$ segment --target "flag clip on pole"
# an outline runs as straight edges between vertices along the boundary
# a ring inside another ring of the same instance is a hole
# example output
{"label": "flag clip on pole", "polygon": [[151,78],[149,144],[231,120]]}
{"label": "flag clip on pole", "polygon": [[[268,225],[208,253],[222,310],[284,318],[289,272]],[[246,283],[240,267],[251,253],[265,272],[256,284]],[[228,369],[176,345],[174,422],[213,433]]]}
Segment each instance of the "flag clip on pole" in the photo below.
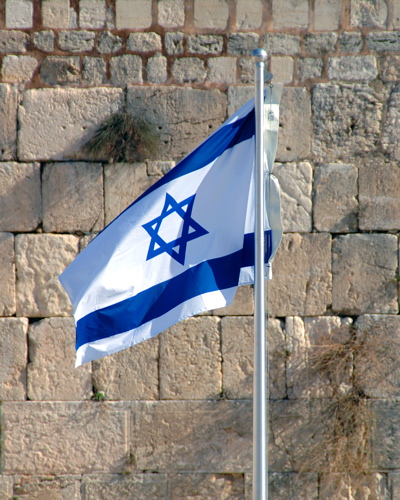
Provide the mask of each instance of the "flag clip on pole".
{"label": "flag clip on pole", "polygon": [[265,201],[264,182],[264,68],[268,53],[262,49],[256,49],[252,53],[255,64],[255,118],[256,122],[255,183],[255,257],[254,280],[254,364],[253,387],[253,500],[268,500],[268,421],[267,388],[268,388],[267,347],[265,321],[265,290],[264,257],[265,253],[264,242]]}

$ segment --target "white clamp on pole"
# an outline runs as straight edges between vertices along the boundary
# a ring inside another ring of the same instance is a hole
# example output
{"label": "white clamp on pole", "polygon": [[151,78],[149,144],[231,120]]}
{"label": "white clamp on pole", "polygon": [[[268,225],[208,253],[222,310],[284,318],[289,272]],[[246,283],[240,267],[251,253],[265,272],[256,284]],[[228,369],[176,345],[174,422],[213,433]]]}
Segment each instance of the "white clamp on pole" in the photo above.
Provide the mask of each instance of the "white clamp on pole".
{"label": "white clamp on pole", "polygon": [[266,326],[265,313],[265,266],[264,229],[265,216],[264,169],[264,68],[268,53],[262,49],[255,49],[252,53],[255,64],[255,109],[256,131],[255,178],[255,247],[254,292],[254,359],[253,392],[253,500],[268,500],[268,406],[267,401],[268,379]]}

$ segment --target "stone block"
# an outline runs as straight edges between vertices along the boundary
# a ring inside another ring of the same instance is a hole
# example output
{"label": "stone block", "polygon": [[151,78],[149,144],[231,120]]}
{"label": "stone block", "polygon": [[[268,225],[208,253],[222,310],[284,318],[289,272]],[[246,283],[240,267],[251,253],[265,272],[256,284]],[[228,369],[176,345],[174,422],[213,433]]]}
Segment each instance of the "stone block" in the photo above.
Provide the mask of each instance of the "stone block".
{"label": "stone block", "polygon": [[328,83],[329,84],[316,84],[313,90],[312,103],[314,119],[314,136],[312,149],[316,159],[323,162],[332,161],[336,162],[343,159],[348,162],[351,157],[368,155],[376,151],[377,145],[381,134],[380,125],[382,117],[382,109],[381,96],[366,84],[350,84],[344,85]]}
{"label": "stone block", "polygon": [[127,54],[111,58],[110,65],[111,81],[114,85],[123,87],[131,83],[143,83],[142,70],[142,60],[140,56]]}
{"label": "stone block", "polygon": [[323,474],[320,481],[320,500],[366,500],[369,498],[376,500],[386,500],[390,498],[389,493],[386,474],[371,474],[365,475],[360,478],[350,477],[347,473],[341,474],[338,473],[334,474]]}
{"label": "stone block", "polygon": [[152,124],[158,128],[160,141],[164,143],[159,155],[160,160],[181,159],[194,149],[198,144],[209,136],[225,119],[227,102],[225,94],[217,90],[204,90],[167,86],[158,88],[133,86],[128,88],[127,105],[128,111],[135,115],[141,115]]}
{"label": "stone block", "polygon": [[271,71],[274,76],[275,81],[285,84],[292,82],[293,78],[294,65],[294,61],[292,57],[286,56],[273,56],[271,59]]}
{"label": "stone block", "polygon": [[400,434],[400,422],[399,418],[400,412],[400,402],[391,400],[377,400],[372,402],[372,410],[374,415],[375,421],[373,440],[372,444],[373,448],[373,458],[375,466],[379,469],[398,469],[400,464],[400,450],[399,446]]}
{"label": "stone block", "polygon": [[[254,348],[254,322],[252,317],[223,317],[221,323],[223,390],[228,399],[252,399],[253,393],[253,370]],[[267,327],[268,333],[269,392],[270,399],[286,398],[285,366],[285,351],[286,347],[285,335],[280,321],[276,319],[269,319]]]}
{"label": "stone block", "polygon": [[132,51],[138,52],[157,51],[161,51],[162,45],[161,36],[154,32],[147,32],[145,33],[131,33],[127,40],[127,48]]}
{"label": "stone block", "polygon": [[267,51],[268,55],[278,54],[287,55],[297,55],[301,53],[300,42],[300,37],[298,36],[281,33],[265,33],[262,38],[262,47]]}
{"label": "stone block", "polygon": [[378,31],[376,32],[371,32],[366,35],[366,42],[368,49],[380,52],[381,51],[396,51],[396,52],[400,50],[400,31]]}
{"label": "stone block", "polygon": [[160,0],[158,3],[158,24],[165,28],[175,28],[184,25],[185,21],[185,4],[184,0]]}
{"label": "stone block", "polygon": [[279,2],[273,2],[272,9],[273,28],[307,28],[309,19],[308,2],[307,0],[299,0],[295,2],[288,0],[279,0]]}
{"label": "stone block", "polygon": [[262,23],[263,7],[262,0],[237,0],[236,5],[236,25],[238,29],[259,29]]}
{"label": "stone block", "polygon": [[352,53],[357,53],[361,51],[363,45],[362,34],[358,32],[348,32],[344,31],[340,36],[339,41],[339,49],[341,52]]}
{"label": "stone block", "polygon": [[100,473],[121,473],[127,460],[128,446],[129,407],[121,403],[71,402],[4,402],[2,406],[2,439],[3,473],[35,475],[42,474],[77,474]]}
{"label": "stone block", "polygon": [[321,55],[332,52],[335,52],[338,37],[337,33],[332,32],[330,33],[310,33],[305,35],[304,40],[305,47],[308,54],[313,55]]}
{"label": "stone block", "polygon": [[15,264],[14,241],[14,235],[6,232],[0,232],[0,267],[1,271],[0,292],[0,312],[1,316],[11,316],[15,315],[16,309],[16,281]]}
{"label": "stone block", "polygon": [[111,222],[137,198],[153,184],[157,180],[153,177],[148,177],[147,172],[147,168],[145,163],[137,163],[133,164],[127,163],[109,164],[104,166],[104,188],[105,210],[105,224],[107,225]]}
{"label": "stone block", "polygon": [[80,56],[47,56],[43,61],[40,70],[40,76],[42,83],[50,85],[64,85],[79,84],[81,79]]}
{"label": "stone block", "polygon": [[88,500],[92,499],[101,500],[108,500],[112,498],[127,499],[132,498],[133,494],[135,500],[160,499],[168,498],[168,482],[166,474],[131,474],[127,473],[126,475],[115,474],[87,475],[82,478],[82,500]]}
{"label": "stone block", "polygon": [[209,471],[220,473],[249,472],[251,468],[252,456],[252,401],[235,401],[221,400],[219,401],[171,401],[149,402],[132,402],[131,442],[132,452],[135,458],[135,470],[155,470],[172,472]]}
{"label": "stone block", "polygon": [[164,41],[165,47],[167,54],[172,55],[176,55],[184,53],[184,47],[183,43],[184,41],[184,33],[178,32],[167,32],[164,36]]}
{"label": "stone block", "polygon": [[30,401],[70,401],[89,400],[92,394],[91,365],[88,364],[75,369],[75,323],[73,317],[63,318],[58,317],[44,319],[31,325],[28,332],[29,340],[29,362],[27,370],[27,394]]}
{"label": "stone block", "polygon": [[29,35],[25,32],[14,30],[0,30],[0,53],[23,53],[27,52],[29,44]]}
{"label": "stone block", "polygon": [[380,58],[381,70],[381,75],[382,81],[387,82],[397,82],[400,78],[400,56],[396,55],[390,55]]}
{"label": "stone block", "polygon": [[242,474],[223,474],[201,473],[183,473],[177,474],[169,475],[169,490],[172,498],[179,500],[185,500],[191,497],[200,499],[237,500],[243,500],[244,488],[244,478]]}
{"label": "stone block", "polygon": [[285,326],[287,355],[286,364],[286,378],[288,397],[292,399],[301,398],[311,398],[332,397],[332,384],[338,384],[341,391],[346,391],[351,387],[352,367],[350,362],[345,366],[341,366],[336,373],[334,369],[323,374],[315,370],[316,360],[327,353],[327,346],[343,345],[350,340],[352,332],[352,319],[335,316],[325,317],[309,317],[305,318],[295,317],[287,317]]}
{"label": "stone block", "polygon": [[12,498],[13,492],[13,477],[11,476],[0,475],[0,499],[3,500],[8,500]]}
{"label": "stone block", "polygon": [[156,83],[160,84],[165,82],[168,78],[167,69],[167,58],[159,52],[152,57],[148,59],[147,68],[147,80],[152,83]]}
{"label": "stone block", "polygon": [[39,163],[30,163],[30,164],[11,162],[0,163],[0,231],[20,232],[33,231],[38,227],[41,220],[41,196],[40,173],[40,167]]}
{"label": "stone block", "polygon": [[387,112],[383,124],[383,128],[381,140],[384,151],[396,160],[400,159],[400,150],[399,139],[400,135],[399,131],[400,117],[400,88],[397,84],[391,94],[387,104]]}
{"label": "stone block", "polygon": [[54,51],[54,45],[55,35],[52,30],[41,30],[43,31],[38,31],[33,34],[33,43],[35,47],[41,51],[46,53]]}
{"label": "stone block", "polygon": [[106,66],[106,62],[103,58],[97,57],[83,56],[83,63],[82,80],[84,84],[90,85],[97,86],[107,82]]}
{"label": "stone block", "polygon": [[359,200],[360,204],[359,223],[360,229],[365,230],[382,230],[384,231],[400,229],[400,201],[398,195],[400,187],[400,169],[397,162],[380,162],[374,161],[374,163],[360,168],[359,177]]}
{"label": "stone block", "polygon": [[314,226],[319,231],[325,231],[333,233],[339,233],[356,232],[358,227],[358,213],[359,209],[357,195],[358,197],[358,169],[353,165],[347,164],[334,163],[330,164],[324,164],[316,167],[314,173],[314,191],[313,208]]}
{"label": "stone block", "polygon": [[28,476],[15,475],[14,478],[14,490],[15,498],[22,500],[39,500],[43,499],[54,500],[81,500],[80,492],[81,476],[65,475],[59,477],[49,476]]}
{"label": "stone block", "polygon": [[341,17],[341,10],[342,4],[341,0],[316,0],[314,7],[314,29],[318,31],[334,31],[338,29],[340,25]]}
{"label": "stone block", "polygon": [[245,84],[250,84],[254,86],[254,80],[255,82],[254,73],[254,63],[251,57],[247,58],[244,57],[239,59],[240,81],[240,83]]}
{"label": "stone block", "polygon": [[106,22],[106,0],[79,0],[79,26],[82,28],[96,29],[103,28]]}
{"label": "stone block", "polygon": [[318,78],[322,76],[323,64],[324,66],[323,60],[319,58],[298,58],[297,63],[297,72],[299,80],[302,81],[314,78]]}
{"label": "stone block", "polygon": [[5,4],[5,24],[6,28],[33,28],[33,5],[32,0],[7,0]]}
{"label": "stone block", "polygon": [[259,46],[259,42],[260,36],[256,33],[230,33],[228,36],[228,41],[227,50],[229,54],[235,55],[239,55],[250,56],[253,50],[257,49]]}
{"label": "stone block", "polygon": [[313,172],[311,165],[307,162],[302,162],[298,163],[285,163],[287,164],[278,163],[274,165],[273,173],[278,178],[281,189],[281,207],[282,223],[284,232],[311,232],[312,228],[312,202],[311,197]]}
{"label": "stone block", "polygon": [[388,476],[390,490],[392,494],[392,498],[397,498],[400,494],[400,474],[397,472],[390,472]]}
{"label": "stone block", "polygon": [[0,336],[1,340],[0,345],[0,398],[2,401],[13,400],[26,400],[26,368],[28,352],[27,351],[27,342],[28,320],[25,318],[0,318]]}
{"label": "stone block", "polygon": [[158,336],[151,339],[114,354],[93,362],[93,385],[96,391],[103,392],[106,400],[150,400],[159,399],[159,343],[160,337]]}
{"label": "stone block", "polygon": [[375,79],[378,75],[378,71],[376,58],[370,54],[365,56],[348,56],[332,57],[328,59],[328,76],[330,80],[365,81],[370,81]]}
{"label": "stone block", "polygon": [[[277,500],[279,499],[284,500],[288,498],[292,500],[318,500],[318,476],[315,474],[303,472],[301,474],[290,472],[283,473],[273,472],[268,474],[268,489],[269,495],[272,499]],[[252,474],[246,474],[245,480],[246,482],[246,491],[245,500],[251,500],[253,497],[253,479]]]}
{"label": "stone block", "polygon": [[17,315],[29,317],[64,316],[70,316],[72,311],[69,299],[58,281],[58,277],[77,255],[79,238],[70,235],[24,234],[18,234],[16,238],[17,296]]}
{"label": "stone block", "polygon": [[311,316],[325,314],[331,303],[331,286],[332,282],[331,271],[331,237],[327,234],[295,234],[284,234],[273,263],[273,279],[269,285],[269,291],[270,315],[280,317],[294,315],[302,315]]}
{"label": "stone block", "polygon": [[59,33],[58,42],[59,48],[62,50],[72,52],[80,52],[91,51],[94,47],[95,32],[83,30],[81,31],[62,31]]}
{"label": "stone block", "polygon": [[368,0],[351,0],[350,21],[351,26],[356,27],[363,27],[363,26],[375,28],[385,28],[386,26],[388,15],[388,6],[386,0],[380,0],[372,2]]}
{"label": "stone block", "polygon": [[31,80],[35,70],[38,65],[38,61],[33,57],[29,56],[25,56],[7,55],[3,59],[1,75],[4,82],[15,83],[25,83]]}
{"label": "stone block", "polygon": [[229,3],[225,0],[194,0],[194,22],[195,28],[202,28],[223,30],[227,28],[229,16]]}
{"label": "stone block", "polygon": [[332,263],[333,282],[332,287],[332,306],[333,310],[342,314],[356,315],[365,313],[398,314],[398,294],[396,277],[398,246],[397,237],[389,234],[355,234],[336,237],[332,249],[333,254]]}
{"label": "stone block", "polygon": [[150,176],[162,176],[169,172],[175,165],[175,161],[162,161],[156,160],[154,161],[147,161],[147,174]]}
{"label": "stone block", "polygon": [[98,43],[98,51],[102,54],[106,54],[113,53],[119,51],[122,47],[122,38],[117,35],[113,35],[111,32],[105,31],[99,34]]}
{"label": "stone block", "polygon": [[198,54],[221,54],[223,47],[223,37],[220,35],[192,35],[188,37],[187,45],[188,43],[188,52]]}
{"label": "stone block", "polygon": [[88,232],[101,230],[104,225],[103,184],[103,172],[102,165],[97,163],[75,162],[46,163],[43,171],[42,178],[43,213],[43,228],[45,232]]}
{"label": "stone block", "polygon": [[254,292],[252,285],[247,285],[238,287],[235,296],[231,305],[222,308],[216,309],[213,312],[214,315],[223,316],[234,316],[253,315],[254,309],[254,302],[253,298]]}
{"label": "stone block", "polygon": [[150,27],[152,23],[152,4],[147,0],[116,0],[116,29],[145,29]]}
{"label": "stone block", "polygon": [[171,327],[160,335],[160,399],[192,399],[190,400],[217,398],[222,389],[222,376],[219,325],[219,319],[215,317],[202,316],[189,318]]}
{"label": "stone block", "polygon": [[235,57],[218,57],[214,58],[210,58],[208,61],[209,71],[208,76],[208,80],[215,83],[230,84],[236,83],[237,75],[237,69],[236,65],[237,61]]}
{"label": "stone block", "polygon": [[393,28],[396,30],[400,28],[400,1],[398,0],[394,0],[393,3]]}
{"label": "stone block", "polygon": [[[124,103],[124,98],[122,89],[107,88],[81,89],[45,88],[47,89],[33,89],[25,92],[23,101],[19,108],[19,159],[23,161],[40,160],[59,160],[72,159],[76,157],[84,158],[83,154],[79,153],[90,132],[112,114],[121,110]],[[41,127],[36,126],[41,122]]]}
{"label": "stone block", "polygon": [[309,92],[306,88],[285,87],[283,90],[280,108],[280,119],[279,138],[276,159],[282,162],[301,160],[308,157],[311,145],[310,142],[312,126],[311,123],[311,100]]}
{"label": "stone block", "polygon": [[45,0],[42,4],[42,23],[43,27],[63,29],[68,29],[70,26],[70,5],[69,0]]}

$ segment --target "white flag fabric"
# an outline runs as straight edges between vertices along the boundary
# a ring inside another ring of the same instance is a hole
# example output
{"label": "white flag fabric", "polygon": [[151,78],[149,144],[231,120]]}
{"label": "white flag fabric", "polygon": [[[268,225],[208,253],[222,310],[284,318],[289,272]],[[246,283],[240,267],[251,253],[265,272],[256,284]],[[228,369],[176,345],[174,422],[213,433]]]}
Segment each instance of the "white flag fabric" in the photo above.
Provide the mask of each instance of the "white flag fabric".
{"label": "white flag fabric", "polygon": [[[61,283],[67,292],[73,305],[76,328],[77,366],[124,349],[150,338],[183,319],[205,311],[229,305],[232,301],[238,286],[252,282],[254,258],[254,193],[255,121],[254,100],[252,99],[230,118],[206,140],[142,195],[99,234],[76,258],[60,276]],[[273,224],[265,217],[266,264],[270,261],[281,239],[278,192],[274,180],[273,195],[276,215]]]}

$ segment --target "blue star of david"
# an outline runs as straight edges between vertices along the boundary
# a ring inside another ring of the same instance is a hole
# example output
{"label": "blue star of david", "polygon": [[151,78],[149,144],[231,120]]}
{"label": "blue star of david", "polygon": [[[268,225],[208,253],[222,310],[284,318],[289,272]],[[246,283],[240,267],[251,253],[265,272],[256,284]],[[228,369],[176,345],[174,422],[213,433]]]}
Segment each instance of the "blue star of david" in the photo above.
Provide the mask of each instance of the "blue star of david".
{"label": "blue star of david", "polygon": [[[163,253],[167,253],[180,264],[184,265],[187,246],[188,242],[198,238],[208,233],[208,231],[195,221],[191,216],[196,194],[179,203],[170,195],[166,193],[165,203],[161,215],[142,226],[150,235],[151,239],[146,260],[149,260]],[[162,221],[170,215],[176,213],[182,218],[183,223],[180,236],[168,243],[158,234],[161,226]],[[187,207],[185,211],[183,207]]]}

